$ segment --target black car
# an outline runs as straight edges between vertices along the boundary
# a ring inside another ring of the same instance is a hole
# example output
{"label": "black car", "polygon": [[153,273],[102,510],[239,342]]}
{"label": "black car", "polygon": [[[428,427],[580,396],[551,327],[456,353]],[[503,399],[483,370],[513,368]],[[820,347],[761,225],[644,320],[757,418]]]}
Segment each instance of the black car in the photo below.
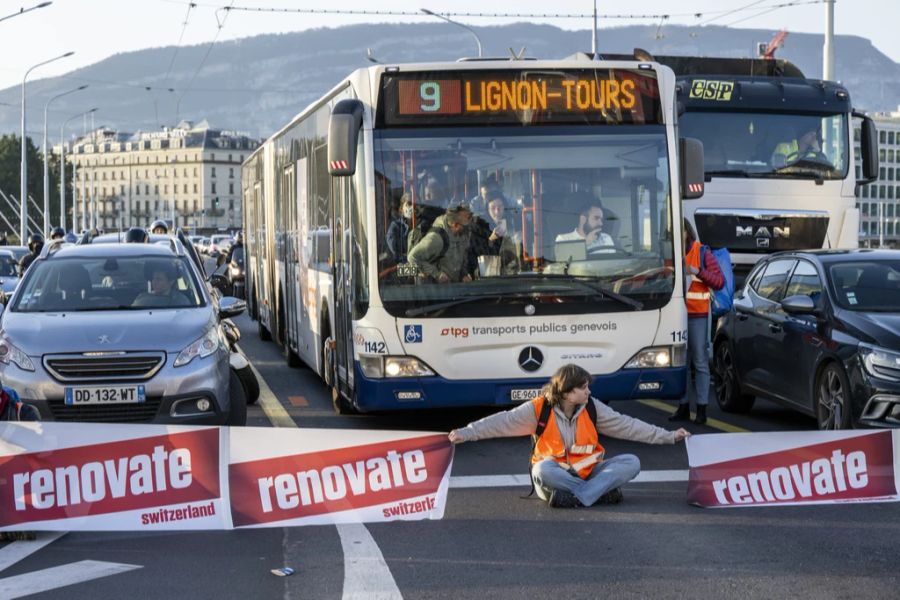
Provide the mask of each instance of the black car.
{"label": "black car", "polygon": [[785,252],[768,257],[757,264],[735,296],[734,309],[719,321],[714,338],[713,373],[719,406],[727,412],[747,412],[758,395],[816,417],[820,429],[843,429],[857,426],[900,427],[900,251],[859,249]]}

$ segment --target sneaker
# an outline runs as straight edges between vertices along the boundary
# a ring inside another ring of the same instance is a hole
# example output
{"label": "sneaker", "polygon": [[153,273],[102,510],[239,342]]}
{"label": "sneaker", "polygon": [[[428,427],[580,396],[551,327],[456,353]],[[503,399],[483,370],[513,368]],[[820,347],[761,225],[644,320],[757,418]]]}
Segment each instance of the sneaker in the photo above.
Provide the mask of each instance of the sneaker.
{"label": "sneaker", "polygon": [[595,503],[595,505],[612,505],[621,503],[624,498],[623,494],[619,488],[614,488],[601,496]]}
{"label": "sneaker", "polygon": [[549,500],[550,507],[555,508],[573,508],[582,507],[583,505],[574,494],[566,491],[557,489],[552,491]]}

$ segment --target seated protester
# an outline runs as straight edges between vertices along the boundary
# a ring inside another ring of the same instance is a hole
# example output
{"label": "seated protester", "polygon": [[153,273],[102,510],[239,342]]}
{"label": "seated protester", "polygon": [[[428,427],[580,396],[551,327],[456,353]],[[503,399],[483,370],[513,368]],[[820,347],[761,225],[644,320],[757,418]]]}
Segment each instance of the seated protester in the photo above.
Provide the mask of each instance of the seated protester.
{"label": "seated protester", "polygon": [[391,221],[386,234],[386,241],[390,255],[391,255],[396,263],[401,263],[406,262],[408,237],[411,221],[413,214],[413,204],[412,199],[409,193],[404,193],[400,201],[400,210],[398,215]]}
{"label": "seated protester", "polygon": [[471,238],[470,226],[472,221],[472,213],[466,205],[447,208],[443,216],[437,218],[419,243],[409,249],[408,258],[409,263],[416,266],[420,275],[439,283],[471,281],[472,263],[469,250]]}
{"label": "seated protester", "polygon": [[[0,421],[41,421],[40,413],[35,406],[22,402],[14,389],[4,386],[0,386]],[[31,531],[5,531],[0,533],[0,541],[19,541],[32,540],[36,539],[35,533]]]}
{"label": "seated protester", "polygon": [[487,221],[491,232],[487,238],[487,250],[485,254],[499,256],[501,260],[500,269],[502,275],[515,274],[520,270],[520,250],[521,246],[518,234],[513,229],[512,219],[507,217],[506,201],[497,189],[491,193],[487,204],[488,216]]}
{"label": "seated protester", "polygon": [[538,398],[507,411],[494,414],[449,433],[449,440],[455,444],[492,438],[537,435],[531,458],[531,475],[538,495],[555,508],[572,508],[597,504],[613,504],[621,502],[623,497],[619,487],[635,478],[640,471],[640,460],[630,453],[608,458],[602,444],[601,435],[615,438],[652,444],[676,444],[691,435],[684,429],[669,431],[619,413],[590,395],[591,374],[575,364],[567,364],[557,370]]}
{"label": "seated protester", "polygon": [[131,306],[161,307],[160,308],[170,307],[191,306],[188,298],[179,292],[176,284],[177,278],[177,269],[175,265],[165,260],[161,260],[148,263],[144,270],[148,280],[148,292],[143,292],[137,296]]}
{"label": "seated protester", "polygon": [[555,242],[570,241],[583,239],[586,243],[587,254],[606,253],[616,252],[615,243],[610,235],[602,231],[604,211],[600,202],[592,199],[589,203],[585,204],[579,212],[578,223],[573,231],[557,235]]}

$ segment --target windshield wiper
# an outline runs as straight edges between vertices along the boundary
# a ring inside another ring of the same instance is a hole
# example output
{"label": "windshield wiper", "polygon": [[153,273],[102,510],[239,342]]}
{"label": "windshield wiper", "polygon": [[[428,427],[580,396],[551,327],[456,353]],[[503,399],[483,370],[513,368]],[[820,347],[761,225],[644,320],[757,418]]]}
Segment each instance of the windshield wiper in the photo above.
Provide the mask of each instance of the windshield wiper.
{"label": "windshield wiper", "polygon": [[715,170],[705,171],[705,176],[709,176],[742,177],[746,178],[755,175],[745,170],[738,169],[736,170]]}
{"label": "windshield wiper", "polygon": [[579,284],[581,286],[599,294],[600,296],[611,299],[638,310],[643,310],[643,303],[627,296],[613,291],[601,283],[580,278],[578,276],[561,274],[535,274],[533,275],[520,275],[519,278],[525,277],[529,277],[545,279],[559,279]]}
{"label": "windshield wiper", "polygon": [[420,316],[431,312],[438,311],[460,305],[483,300],[495,299],[503,297],[496,294],[485,295],[480,295],[468,296],[449,301],[439,303],[435,303],[420,307],[407,309],[404,314],[408,317]]}

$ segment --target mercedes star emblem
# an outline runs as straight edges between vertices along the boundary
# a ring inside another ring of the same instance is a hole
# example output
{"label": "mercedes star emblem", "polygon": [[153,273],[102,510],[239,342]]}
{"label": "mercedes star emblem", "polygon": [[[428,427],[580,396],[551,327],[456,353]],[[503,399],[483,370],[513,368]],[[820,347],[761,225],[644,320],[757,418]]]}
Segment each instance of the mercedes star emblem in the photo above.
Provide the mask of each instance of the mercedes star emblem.
{"label": "mercedes star emblem", "polygon": [[544,356],[541,351],[536,347],[532,346],[528,346],[521,351],[518,358],[518,364],[524,371],[533,372],[539,369],[542,365]]}

